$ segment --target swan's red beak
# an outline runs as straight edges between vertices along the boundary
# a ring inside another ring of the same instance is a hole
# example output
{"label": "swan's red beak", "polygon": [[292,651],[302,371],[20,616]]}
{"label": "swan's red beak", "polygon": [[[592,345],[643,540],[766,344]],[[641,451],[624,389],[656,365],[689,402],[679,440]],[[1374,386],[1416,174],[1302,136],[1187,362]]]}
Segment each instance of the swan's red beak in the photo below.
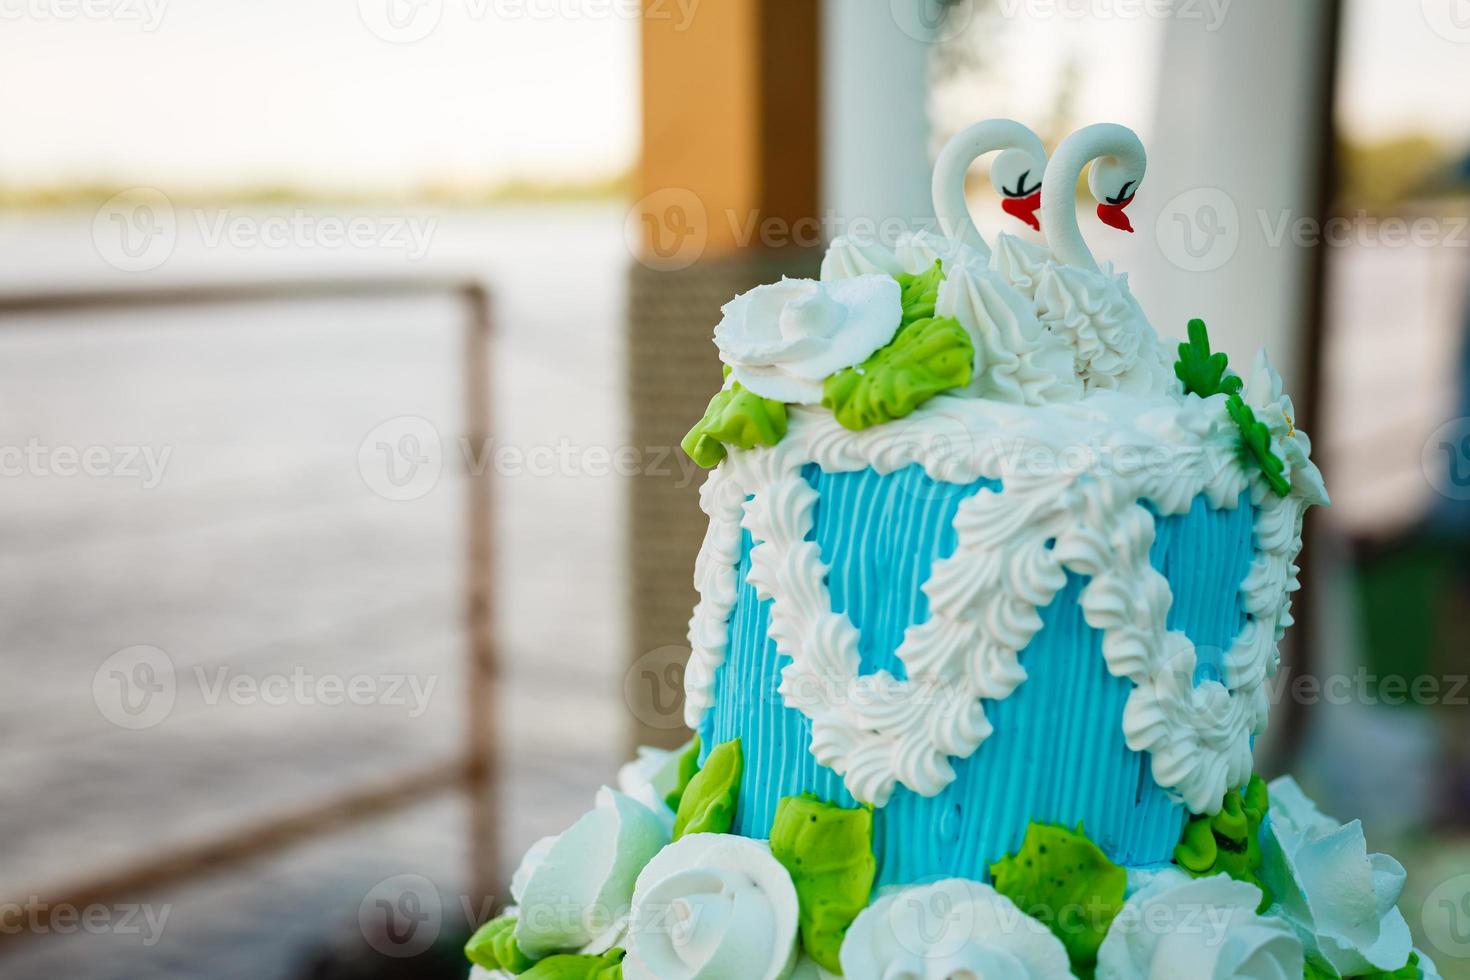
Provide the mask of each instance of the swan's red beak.
{"label": "swan's red beak", "polygon": [[1036,215],[1041,203],[1041,190],[1039,189],[1026,197],[1006,197],[1002,199],[1002,207],[1005,212],[1027,224],[1035,230],[1040,232],[1040,224]]}
{"label": "swan's red beak", "polygon": [[1115,204],[1107,203],[1100,203],[1097,207],[1097,213],[1099,217],[1105,224],[1129,233],[1134,233],[1134,228],[1124,210],[1132,203],[1134,196],[1130,196]]}

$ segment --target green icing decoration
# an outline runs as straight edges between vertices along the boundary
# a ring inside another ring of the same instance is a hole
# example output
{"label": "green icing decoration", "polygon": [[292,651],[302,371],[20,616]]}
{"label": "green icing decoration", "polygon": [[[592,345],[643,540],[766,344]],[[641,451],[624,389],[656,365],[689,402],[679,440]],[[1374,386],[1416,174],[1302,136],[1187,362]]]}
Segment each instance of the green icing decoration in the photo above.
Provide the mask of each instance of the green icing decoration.
{"label": "green icing decoration", "polygon": [[721,744],[713,749],[703,765],[690,781],[683,794],[676,812],[673,839],[677,840],[688,834],[703,833],[727,833],[732,825],[743,766],[743,754],[739,738]]}
{"label": "green icing decoration", "polygon": [[622,960],[625,954],[622,949],[613,949],[602,955],[570,954],[553,955],[542,960],[522,975],[523,980],[622,980],[623,974]]}
{"label": "green icing decoration", "polygon": [[1262,897],[1258,912],[1263,913],[1272,904],[1273,894],[1258,875],[1262,860],[1259,832],[1269,806],[1268,790],[1260,775],[1254,775],[1243,790],[1230,790],[1224,798],[1220,812],[1213,816],[1195,816],[1190,820],[1174,853],[1175,863],[1195,878],[1221,873],[1261,888]]}
{"label": "green icing decoration", "polygon": [[698,759],[701,749],[701,740],[696,734],[680,755],[678,763],[677,783],[675,789],[666,796],[665,801],[670,810],[677,812],[682,798],[690,782],[699,769]]}
{"label": "green icing decoration", "polygon": [[1291,484],[1285,473],[1284,463],[1271,449],[1271,436],[1268,427],[1256,419],[1250,406],[1237,394],[1231,394],[1227,401],[1227,411],[1242,433],[1242,449],[1246,462],[1253,464],[1259,469],[1272,489],[1278,496],[1285,497],[1290,494]]}
{"label": "green icing decoration", "polygon": [[822,404],[832,410],[839,423],[849,430],[860,430],[909,415],[917,407],[943,391],[969,384],[976,354],[966,330],[953,318],[925,317],[904,325],[888,346],[881,348],[860,365],[840,371],[824,380]]}
{"label": "green icing decoration", "polygon": [[1420,966],[1420,960],[1417,951],[1411,953],[1406,965],[1394,971],[1376,971],[1362,976],[1361,980],[1421,980],[1424,974]]}
{"label": "green icing decoration", "polygon": [[710,401],[703,417],[684,437],[680,445],[693,461],[704,468],[713,468],[724,458],[730,446],[748,450],[758,445],[775,446],[787,432],[787,414],[785,405],[778,401],[762,398],[734,381],[731,386],[718,392]]}
{"label": "green icing decoration", "polygon": [[944,278],[941,262],[937,259],[931,268],[920,274],[899,273],[893,277],[901,286],[901,310],[900,329],[918,320],[935,316],[939,286]]}
{"label": "green icing decoration", "polygon": [[1238,376],[1228,373],[1228,359],[1226,353],[1212,353],[1205,323],[1200,319],[1191,319],[1188,325],[1188,342],[1178,345],[1179,358],[1174,367],[1174,372],[1182,383],[1185,392],[1207,397],[1222,393],[1229,395],[1239,394],[1243,380]]}
{"label": "green icing decoration", "polygon": [[1340,976],[1335,969],[1324,961],[1309,956],[1305,961],[1304,970],[1304,980],[1341,980]]}
{"label": "green icing decoration", "polygon": [[486,923],[477,930],[465,946],[465,954],[472,963],[488,970],[501,970],[513,974],[520,974],[532,967],[535,961],[523,953],[517,945],[513,936],[517,920],[515,916],[504,915]]}
{"label": "green icing decoration", "polygon": [[1126,871],[1109,860],[1083,833],[1080,823],[1076,832],[1060,826],[1030,823],[1020,850],[990,866],[994,888],[1014,901],[1022,910],[1047,924],[1068,950],[1074,969],[1087,976],[1095,965],[1097,953],[1111,923],[1123,906],[1127,880]]}
{"label": "green icing decoration", "polygon": [[770,836],[771,852],[790,874],[799,898],[799,921],[803,946],[810,956],[828,970],[840,974],[839,951],[849,925],[868,904],[877,872],[872,845],[874,816],[870,808],[844,809],[809,794],[798,797],[785,797],[779,802]]}

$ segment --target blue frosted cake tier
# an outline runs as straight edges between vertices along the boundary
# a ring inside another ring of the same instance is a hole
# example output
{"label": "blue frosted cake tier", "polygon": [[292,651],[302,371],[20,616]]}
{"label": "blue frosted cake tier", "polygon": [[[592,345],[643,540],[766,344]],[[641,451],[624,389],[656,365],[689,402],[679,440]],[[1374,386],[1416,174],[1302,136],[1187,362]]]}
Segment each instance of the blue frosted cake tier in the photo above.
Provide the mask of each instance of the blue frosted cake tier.
{"label": "blue frosted cake tier", "polygon": [[[1044,626],[1020,655],[1029,677],[1009,698],[984,706],[994,732],[969,759],[955,760],[956,780],[935,797],[922,797],[900,785],[874,816],[880,886],[954,875],[987,881],[989,864],[1015,850],[1031,820],[1075,826],[1079,823],[1115,862],[1137,866],[1170,860],[1187,814],[1151,778],[1149,760],[1125,746],[1121,714],[1132,683],[1109,674],[1101,651],[1101,633],[1086,624],[1077,598],[1087,579],[1070,573],[1066,586],[1042,612]],[[902,679],[905,667],[895,654],[907,627],[928,617],[928,599],[921,590],[935,560],[951,556],[957,544],[953,521],[961,502],[983,488],[1004,489],[985,479],[966,486],[936,483],[916,465],[882,477],[872,470],[828,474],[811,465],[803,473],[819,495],[813,535],[831,569],[828,583],[835,611],[846,613],[861,633],[862,672],[886,669]],[[745,767],[734,831],[748,837],[767,838],[779,799],[806,792],[851,806],[854,802],[836,773],[818,763],[810,753],[811,723],[776,693],[785,659],[768,637],[770,601],[761,601],[746,580],[754,543],[746,532],[737,571],[740,587],[729,625],[730,649],[715,678],[714,703],[699,729],[704,749],[738,737],[744,745]],[[1174,598],[1167,625],[1185,632],[1199,648],[1199,677],[1218,677],[1221,656],[1244,623],[1239,590],[1252,556],[1253,511],[1245,499],[1234,509],[1216,510],[1199,497],[1188,514],[1158,519],[1151,562],[1167,578]]]}

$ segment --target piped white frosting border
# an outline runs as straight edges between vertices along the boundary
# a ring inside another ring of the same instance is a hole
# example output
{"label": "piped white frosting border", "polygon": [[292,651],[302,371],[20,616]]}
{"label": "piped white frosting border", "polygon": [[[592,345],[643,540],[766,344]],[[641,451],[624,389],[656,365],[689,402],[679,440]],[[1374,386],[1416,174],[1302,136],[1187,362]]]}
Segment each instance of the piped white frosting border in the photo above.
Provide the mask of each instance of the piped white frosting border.
{"label": "piped white frosting border", "polygon": [[[903,421],[851,433],[820,409],[793,409],[787,435],[777,446],[732,454],[711,474],[700,495],[710,523],[695,569],[700,596],[688,632],[693,653],[686,677],[686,723],[696,728],[713,704],[715,676],[726,656],[743,527],[755,538],[749,581],[762,599],[773,599],[769,634],[790,662],[782,671],[782,699],[812,719],[814,757],[838,773],[857,799],[883,806],[898,782],[924,796],[936,795],[955,778],[951,759],[969,757],[991,733],[981,699],[1002,700],[1026,679],[1018,656],[1041,626],[1040,614],[1073,571],[1091,577],[1080,599],[1086,622],[1104,632],[1103,650],[1109,671],[1134,683],[1122,719],[1129,748],[1150,754],[1154,779],[1198,813],[1217,811],[1225,791],[1249,778],[1252,735],[1264,729],[1268,706],[1265,683],[1278,666],[1277,642],[1288,624],[1305,503],[1298,497],[1278,498],[1240,465],[1237,434],[1222,398],[1173,400],[1098,391],[1079,402],[1037,408],[941,395]],[[833,612],[819,546],[808,539],[818,496],[800,473],[809,462],[831,473],[873,468],[883,475],[916,463],[942,484],[967,484],[983,477],[1003,481],[1002,493],[984,489],[962,502],[954,521],[959,543],[953,555],[936,563],[925,586],[931,616],[908,630],[897,651],[908,678],[882,671],[859,676],[858,632],[846,615]],[[1164,515],[1184,514],[1201,493],[1216,507],[1232,508],[1248,486],[1257,509],[1254,559],[1241,588],[1247,622],[1224,657],[1224,682],[1194,682],[1196,648],[1184,633],[1166,629],[1172,591],[1148,559],[1155,528],[1144,499]]]}

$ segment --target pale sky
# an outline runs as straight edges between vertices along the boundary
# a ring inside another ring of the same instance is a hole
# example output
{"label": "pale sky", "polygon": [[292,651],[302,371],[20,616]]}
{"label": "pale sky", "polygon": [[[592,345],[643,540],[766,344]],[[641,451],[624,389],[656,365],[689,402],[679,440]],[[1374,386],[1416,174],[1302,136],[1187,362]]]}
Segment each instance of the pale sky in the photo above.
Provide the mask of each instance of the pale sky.
{"label": "pale sky", "polygon": [[[0,0],[0,183],[25,186],[82,182],[159,184],[179,189],[281,184],[386,190],[441,180],[501,181],[520,178],[554,182],[603,178],[626,170],[637,159],[637,24],[627,16],[632,0]],[[1349,4],[1341,117],[1351,132],[1376,137],[1415,129],[1432,131],[1451,144],[1470,142],[1470,45],[1439,36],[1421,9],[1457,0],[1357,0]],[[1063,66],[1072,59],[1082,70],[1076,119],[1110,118],[1149,133],[1161,30],[1159,21],[1080,22],[1059,18],[1042,24],[1014,22],[992,52],[1002,84],[984,97],[987,112],[1046,122]],[[949,93],[936,100],[940,123],[957,125],[974,117],[973,97]],[[399,37],[426,34],[412,43],[390,44],[373,30]],[[106,16],[65,16],[82,9]]]}

